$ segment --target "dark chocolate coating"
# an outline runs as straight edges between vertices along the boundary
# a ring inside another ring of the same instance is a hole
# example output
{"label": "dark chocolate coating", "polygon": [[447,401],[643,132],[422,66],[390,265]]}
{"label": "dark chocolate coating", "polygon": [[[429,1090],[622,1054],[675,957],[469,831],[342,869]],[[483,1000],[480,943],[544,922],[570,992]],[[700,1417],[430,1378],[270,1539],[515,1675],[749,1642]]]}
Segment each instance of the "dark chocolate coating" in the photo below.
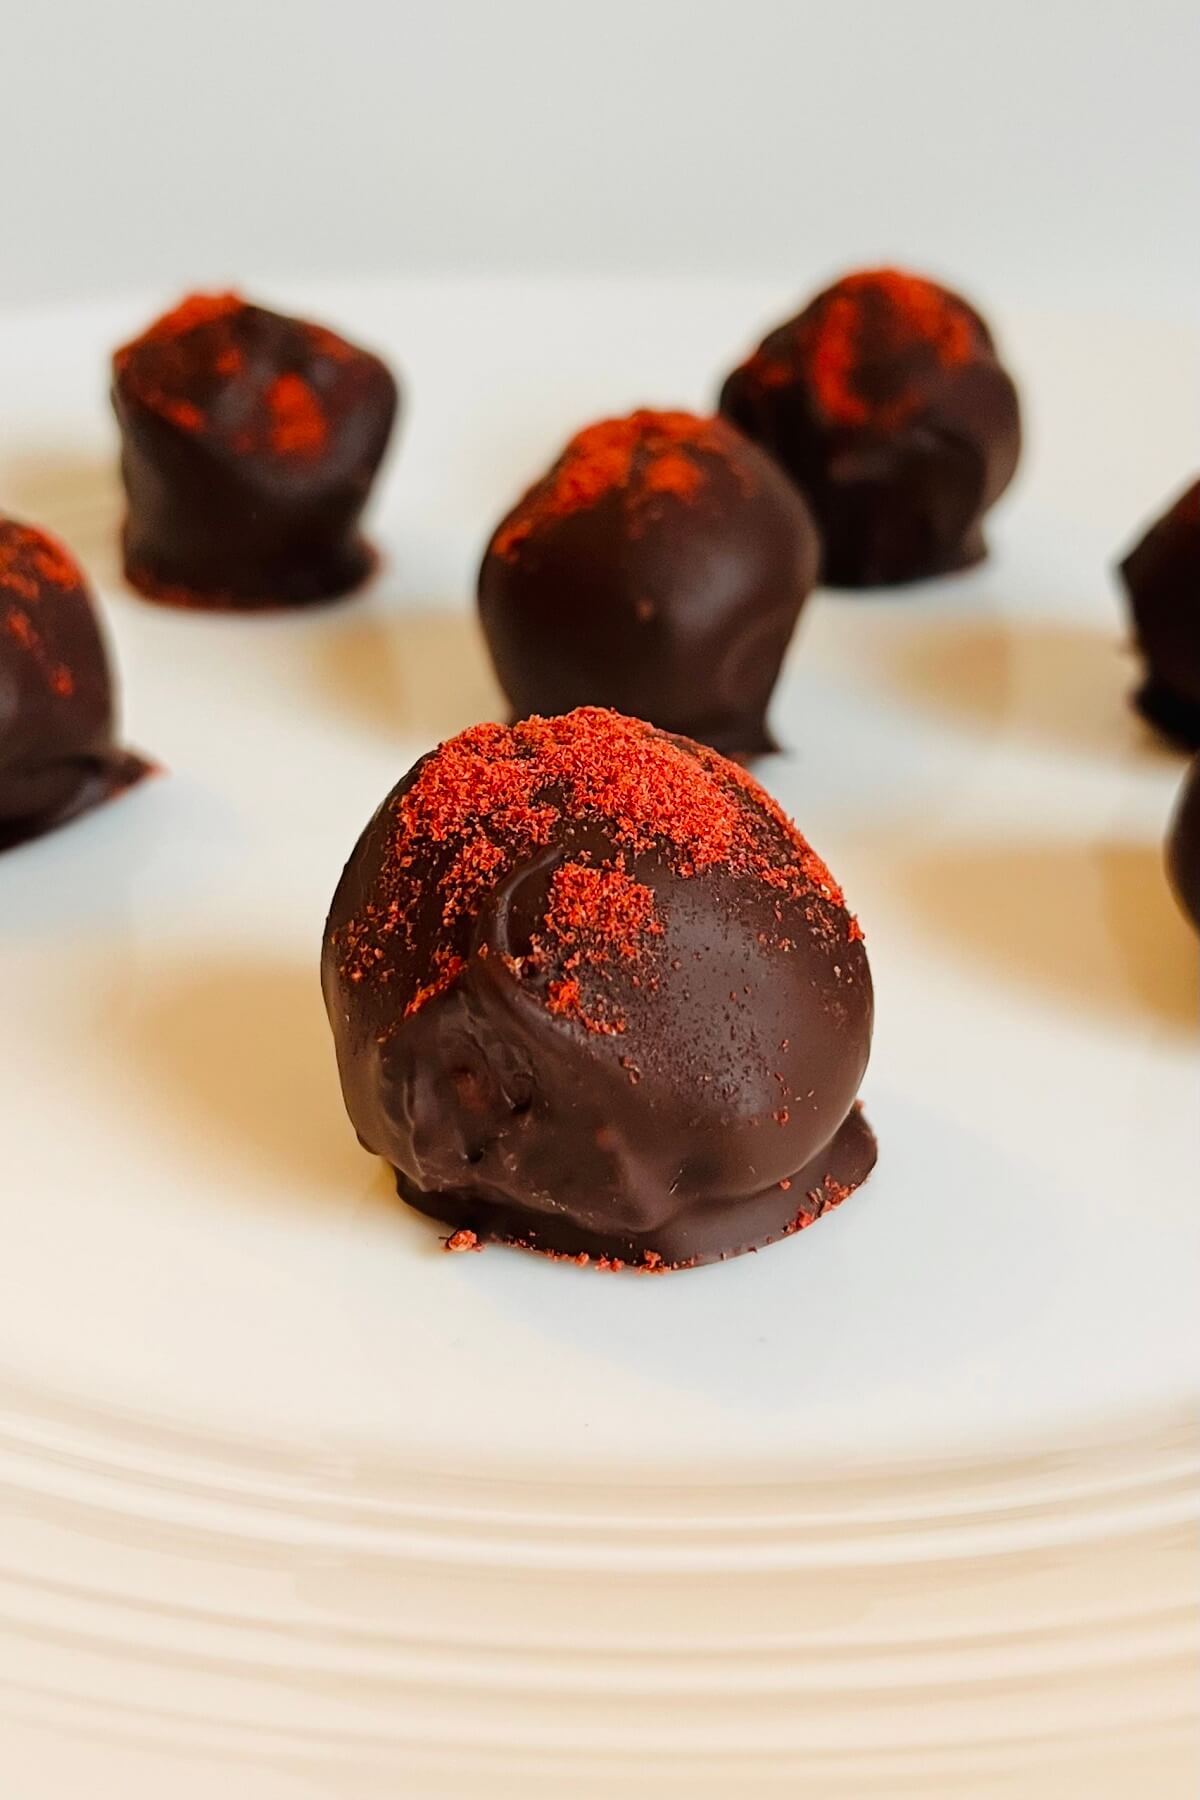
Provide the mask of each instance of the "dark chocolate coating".
{"label": "dark chocolate coating", "polygon": [[[443,877],[464,848],[463,832],[441,842],[414,837],[404,824],[404,801],[437,757],[418,763],[379,808],[346,864],[326,927],[321,974],[345,1101],[363,1146],[392,1163],[403,1199],[457,1230],[562,1255],[600,1257],[649,1268],[691,1266],[763,1246],[810,1223],[862,1182],[875,1162],[875,1142],[855,1101],[869,1052],[873,1012],[871,975],[861,938],[826,870],[774,886],[744,866],[716,865],[685,874],[687,853],[661,839],[632,854],[610,821],[574,804],[553,784],[534,798],[556,815],[538,841],[505,858],[470,910],[445,926]],[[598,970],[545,940],[552,885],[564,867],[614,867],[653,896],[660,927],[633,961],[617,953]],[[685,738],[666,740],[733,791],[774,868],[789,864],[801,839],[742,772]],[[580,978],[590,1020],[552,1004],[564,975]],[[462,959],[453,979],[437,982],[436,947]],[[498,817],[483,829],[492,844],[506,842]],[[388,873],[410,858],[402,889]],[[439,991],[414,1001],[430,981]]]}
{"label": "dark chocolate coating", "polygon": [[1144,716],[1170,738],[1184,747],[1200,750],[1200,483],[1197,479],[1127,554],[1120,568],[1129,603],[1137,645],[1145,665],[1144,679],[1133,700]]}
{"label": "dark chocolate coating", "polygon": [[0,851],[39,835],[131,785],[147,771],[147,764],[114,743],[114,698],[109,666],[90,594],[79,569],[59,545],[37,529],[0,516]]}
{"label": "dark chocolate coating", "polygon": [[237,608],[297,604],[333,598],[356,588],[373,567],[374,554],[359,532],[360,517],[391,434],[398,403],[397,385],[384,362],[318,326],[242,302],[235,296],[196,296],[114,355],[113,402],[122,435],[121,467],[128,505],[123,540],[126,575],[149,598],[184,605]]}
{"label": "dark chocolate coating", "polygon": [[[768,702],[801,608],[814,583],[820,547],[806,505],[766,455],[723,422],[673,414],[638,413],[584,432],[496,530],[482,562],[478,591],[481,622],[499,679],[515,716],[559,714],[586,703],[606,706],[707,743],[727,754],[751,754],[774,748],[765,722]],[[624,429],[636,436],[627,477],[569,511],[542,510],[538,501],[576,447],[600,433]],[[678,491],[646,487],[656,457],[688,476]],[[506,549],[514,523],[530,511],[533,530]],[[679,437],[658,437],[658,423],[675,421]]]}
{"label": "dark chocolate coating", "polygon": [[1200,932],[1200,755],[1192,761],[1184,779],[1170,827],[1167,844],[1167,869],[1173,887],[1181,906]]}
{"label": "dark chocolate coating", "polygon": [[770,333],[752,357],[726,377],[719,410],[773,455],[803,491],[814,514],[823,544],[822,581],[848,588],[900,584],[968,567],[986,555],[981,519],[1012,479],[1021,446],[1016,387],[995,356],[991,334],[981,317],[962,298],[930,282],[885,270],[848,277],[819,294],[802,312]]}

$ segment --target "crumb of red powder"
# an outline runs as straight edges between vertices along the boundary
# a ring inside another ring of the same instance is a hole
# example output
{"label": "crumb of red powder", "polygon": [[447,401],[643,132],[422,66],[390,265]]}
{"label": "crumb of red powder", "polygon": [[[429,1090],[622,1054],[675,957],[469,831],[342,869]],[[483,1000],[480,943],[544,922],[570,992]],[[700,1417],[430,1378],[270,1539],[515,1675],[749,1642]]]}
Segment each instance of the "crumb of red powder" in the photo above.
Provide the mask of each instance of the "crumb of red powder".
{"label": "crumb of red powder", "polygon": [[267,389],[266,402],[270,418],[270,442],[272,450],[281,455],[312,456],[319,453],[326,441],[328,428],[325,415],[317,398],[309,384],[299,374],[289,373],[279,376]]}
{"label": "crumb of red powder", "polygon": [[433,979],[419,987],[404,1009],[404,1016],[408,1017],[418,1011],[430,1000],[449,989],[455,982],[465,966],[464,959],[454,954],[448,954],[443,959]]}
{"label": "crumb of red powder", "polygon": [[461,1253],[482,1251],[483,1246],[479,1241],[476,1233],[468,1229],[458,1229],[444,1243],[444,1250],[449,1253]]}
{"label": "crumb of red powder", "polygon": [[728,456],[730,436],[722,421],[680,412],[656,412],[642,409],[625,418],[602,421],[576,434],[550,472],[530,489],[494,534],[490,550],[499,557],[512,558],[532,535],[544,525],[591,507],[612,491],[622,492],[635,517],[663,495],[692,501],[705,482],[704,456]]}
{"label": "crumb of red powder", "polygon": [[806,1195],[807,1206],[800,1209],[784,1231],[785,1237],[808,1227],[825,1214],[843,1203],[853,1191],[850,1187],[837,1182],[832,1176],[827,1176],[819,1189],[810,1190]]}

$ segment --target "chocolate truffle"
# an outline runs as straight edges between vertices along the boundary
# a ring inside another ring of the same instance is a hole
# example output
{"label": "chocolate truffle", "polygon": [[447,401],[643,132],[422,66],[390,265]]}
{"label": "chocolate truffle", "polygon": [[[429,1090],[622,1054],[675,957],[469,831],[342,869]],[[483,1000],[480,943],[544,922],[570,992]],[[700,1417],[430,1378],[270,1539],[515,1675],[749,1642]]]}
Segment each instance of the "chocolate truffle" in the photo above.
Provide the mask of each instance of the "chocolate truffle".
{"label": "chocolate truffle", "polygon": [[63,548],[41,531],[0,515],[0,850],[45,832],[128,787],[148,771],[144,761],[114,744],[114,697],[109,667],[93,606],[81,571]]}
{"label": "chocolate truffle", "polygon": [[1200,931],[1200,756],[1193,761],[1184,780],[1170,829],[1167,848],[1167,866],[1170,879],[1181,906]]}
{"label": "chocolate truffle", "polygon": [[852,587],[905,583],[970,566],[985,555],[981,518],[1010,482],[1018,459],[1020,433],[1017,391],[996,356],[990,331],[978,313],[961,297],[921,277],[887,269],[848,275],[818,295],[799,315],[772,331],[752,357],[727,377],[720,397],[720,411],[776,457],[808,497],[825,547],[821,578],[833,586]]}
{"label": "chocolate truffle", "polygon": [[1149,530],[1119,566],[1128,596],[1137,645],[1145,664],[1145,676],[1133,700],[1144,716],[1168,736],[1185,747],[1200,748],[1200,483],[1197,479]]}
{"label": "chocolate truffle", "polygon": [[479,576],[479,612],[500,682],[516,714],[556,714],[586,703],[606,705],[702,740],[731,755],[772,748],[765,724],[766,707],[802,603],[815,580],[819,545],[803,500],[764,454],[723,421],[684,413],[642,411],[583,429],[494,531]]}
{"label": "chocolate truffle", "polygon": [[861,932],[828,868],[745,770],[702,745],[598,708],[561,717],[473,727],[421,760],[386,798],[357,844],[335,894],[323,945],[323,984],[347,1109],[364,1146],[392,1163],[401,1197],[452,1228],[451,1249],[495,1239],[571,1258],[655,1269],[689,1266],[755,1249],[807,1226],[860,1185],[875,1161],[875,1142],[855,1102],[872,1036],[872,985]]}
{"label": "chocolate truffle", "polygon": [[126,575],[133,586],[152,599],[197,607],[238,608],[305,603],[339,596],[359,585],[373,565],[373,553],[358,532],[359,519],[389,439],[398,403],[396,384],[383,362],[321,326],[277,314],[228,294],[191,296],[113,356],[113,401],[122,434],[121,468],[128,502],[123,538]]}

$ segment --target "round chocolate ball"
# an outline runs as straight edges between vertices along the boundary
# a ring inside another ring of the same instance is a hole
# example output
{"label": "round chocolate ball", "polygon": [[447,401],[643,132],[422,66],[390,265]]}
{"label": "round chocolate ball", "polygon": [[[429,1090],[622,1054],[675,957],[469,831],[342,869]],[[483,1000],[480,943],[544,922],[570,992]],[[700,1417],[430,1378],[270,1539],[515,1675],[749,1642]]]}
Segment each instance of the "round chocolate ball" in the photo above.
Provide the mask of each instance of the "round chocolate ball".
{"label": "round chocolate ball", "polygon": [[1137,647],[1144,662],[1144,678],[1133,700],[1144,716],[1171,739],[1186,748],[1200,749],[1200,483],[1197,479],[1127,554],[1119,567],[1128,597]]}
{"label": "round chocolate ball", "polygon": [[1170,828],[1167,847],[1167,869],[1173,887],[1181,906],[1200,932],[1200,755],[1192,761],[1182,786]]}
{"label": "round chocolate ball", "polygon": [[815,532],[804,502],[766,456],[721,419],[643,410],[582,430],[495,530],[478,576],[480,617],[499,679],[516,716],[559,713],[587,703],[608,706],[704,741],[728,754],[751,754],[773,747],[765,725],[768,701],[803,601],[813,585],[819,553]]}
{"label": "round chocolate ball", "polygon": [[360,517],[389,439],[398,404],[396,382],[382,361],[319,325],[278,314],[229,294],[191,296],[114,354],[112,395],[122,437],[121,467],[128,503],[123,539],[126,575],[133,586],[150,598],[186,606],[238,608],[295,604],[331,598],[355,589],[373,566],[374,556],[359,530]]}
{"label": "round chocolate ball", "polygon": [[656,1269],[690,1266],[760,1247],[810,1224],[861,1184],[875,1162],[875,1142],[855,1101],[872,1037],[872,984],[861,932],[828,868],[747,772],[702,745],[598,708],[472,728],[421,760],[383,802],[357,844],[336,891],[323,942],[323,985],[347,1110],[363,1145],[392,1164],[402,1198],[451,1227],[453,1249],[495,1239],[566,1257]]}
{"label": "round chocolate ball", "polygon": [[147,771],[146,763],[115,745],[113,683],[93,604],[80,569],[62,546],[38,529],[0,515],[0,850],[46,831],[131,785]]}
{"label": "round chocolate ball", "polygon": [[719,410],[776,458],[807,496],[823,542],[822,580],[849,588],[909,582],[970,566],[986,553],[980,521],[1011,480],[1021,446],[1018,401],[1014,384],[997,359],[989,328],[966,300],[931,281],[890,268],[848,275],[818,295],[801,313],[772,331],[751,358],[727,376]]}

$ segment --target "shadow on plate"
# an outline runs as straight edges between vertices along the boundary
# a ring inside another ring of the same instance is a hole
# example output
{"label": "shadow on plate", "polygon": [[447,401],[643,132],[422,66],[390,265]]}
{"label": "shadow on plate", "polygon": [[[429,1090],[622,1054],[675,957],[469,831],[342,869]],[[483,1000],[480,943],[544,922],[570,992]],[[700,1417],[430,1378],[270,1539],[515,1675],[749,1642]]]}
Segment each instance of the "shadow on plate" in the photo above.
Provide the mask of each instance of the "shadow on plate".
{"label": "shadow on plate", "polygon": [[356,1210],[364,1203],[385,1203],[399,1210],[380,1168],[359,1147],[342,1105],[336,1068],[315,965],[252,956],[163,969],[145,983],[141,1003],[118,1014],[129,1035],[123,1051],[139,1068],[138,1105],[177,1134],[180,1155],[207,1159],[217,1185],[233,1164],[240,1182],[252,1181],[255,1194],[277,1195],[298,1206],[315,1202]]}
{"label": "shadow on plate", "polygon": [[895,877],[908,890],[915,915],[933,935],[983,963],[999,980],[1020,980],[1081,1011],[1145,1019],[1149,1015],[1177,1030],[1194,1029],[1197,1021],[1197,946],[1167,887],[1160,846],[1129,842],[1077,844],[1054,842],[940,850],[897,860]]}
{"label": "shadow on plate", "polygon": [[25,522],[41,526],[61,538],[94,582],[107,584],[121,580],[119,536],[123,507],[115,446],[111,456],[85,455],[47,445],[0,459],[0,487],[4,509]]}
{"label": "shadow on plate", "polygon": [[885,676],[923,705],[993,733],[1006,724],[1010,730],[1088,754],[1111,754],[1116,748],[1168,758],[1174,754],[1133,712],[1128,697],[1137,680],[1134,660],[1117,634],[1102,627],[1068,621],[986,618],[909,622],[891,641]]}
{"label": "shadow on plate", "polygon": [[507,718],[507,706],[494,679],[474,611],[440,609],[398,610],[366,616],[344,616],[328,634],[312,664],[316,680],[335,706],[373,734],[394,739],[414,739],[432,745],[476,723]]}

